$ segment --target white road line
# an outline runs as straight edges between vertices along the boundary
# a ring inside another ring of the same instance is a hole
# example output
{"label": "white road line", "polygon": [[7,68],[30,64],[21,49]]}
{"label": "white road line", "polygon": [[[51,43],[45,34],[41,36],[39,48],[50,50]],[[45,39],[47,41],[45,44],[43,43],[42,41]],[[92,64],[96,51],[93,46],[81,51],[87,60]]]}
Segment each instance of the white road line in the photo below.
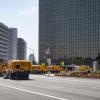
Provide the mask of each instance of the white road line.
{"label": "white road line", "polygon": [[15,87],[2,84],[0,84],[0,86],[1,86],[13,89],[26,92],[38,95],[44,96],[56,99],[61,100],[68,100],[70,99],[66,99],[54,96],[50,95],[37,92],[35,92],[28,90],[23,89]]}

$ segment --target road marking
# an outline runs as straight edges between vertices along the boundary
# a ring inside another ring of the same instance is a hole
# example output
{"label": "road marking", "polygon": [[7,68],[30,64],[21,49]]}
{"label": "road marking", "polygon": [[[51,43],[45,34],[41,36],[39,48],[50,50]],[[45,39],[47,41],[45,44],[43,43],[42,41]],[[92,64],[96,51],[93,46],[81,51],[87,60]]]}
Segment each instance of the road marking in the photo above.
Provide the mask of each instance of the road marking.
{"label": "road marking", "polygon": [[26,92],[38,95],[44,96],[56,99],[61,100],[68,100],[70,99],[66,99],[54,96],[50,95],[37,92],[35,92],[28,90],[23,89],[15,87],[2,84],[0,84],[0,86],[6,87],[17,90]]}

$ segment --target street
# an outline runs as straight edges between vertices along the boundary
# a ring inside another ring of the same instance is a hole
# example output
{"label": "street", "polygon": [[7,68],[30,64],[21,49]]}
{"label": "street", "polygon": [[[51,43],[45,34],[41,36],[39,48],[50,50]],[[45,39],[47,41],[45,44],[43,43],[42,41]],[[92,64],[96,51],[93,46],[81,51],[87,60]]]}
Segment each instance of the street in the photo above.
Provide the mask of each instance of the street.
{"label": "street", "polygon": [[84,79],[78,78],[58,77],[54,77],[39,75],[30,75],[30,80],[12,80],[0,78],[0,100],[100,100],[100,80],[98,79],[88,79],[82,78]]}

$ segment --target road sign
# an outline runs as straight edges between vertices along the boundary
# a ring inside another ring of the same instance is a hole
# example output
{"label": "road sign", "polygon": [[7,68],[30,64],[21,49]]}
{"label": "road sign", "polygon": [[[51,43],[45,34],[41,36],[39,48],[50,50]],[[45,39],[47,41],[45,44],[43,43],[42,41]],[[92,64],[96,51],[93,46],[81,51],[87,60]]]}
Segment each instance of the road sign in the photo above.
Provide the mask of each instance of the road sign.
{"label": "road sign", "polygon": [[50,67],[51,64],[51,58],[47,58],[47,62]]}

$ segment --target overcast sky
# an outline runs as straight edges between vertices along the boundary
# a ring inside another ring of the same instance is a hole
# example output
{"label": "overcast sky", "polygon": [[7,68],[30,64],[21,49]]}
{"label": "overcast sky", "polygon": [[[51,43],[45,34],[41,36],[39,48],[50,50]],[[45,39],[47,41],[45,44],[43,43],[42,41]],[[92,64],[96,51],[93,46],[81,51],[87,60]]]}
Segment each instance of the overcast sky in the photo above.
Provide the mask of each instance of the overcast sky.
{"label": "overcast sky", "polygon": [[[34,49],[34,53],[37,61],[38,57],[38,2],[40,1],[36,0],[0,0],[0,22],[1,22],[8,26],[9,27],[19,28],[18,29],[18,37],[20,37],[24,39],[27,43],[27,46],[30,48]],[[29,53],[32,53],[32,50],[28,49],[26,50],[29,52],[27,52],[29,56]]]}

